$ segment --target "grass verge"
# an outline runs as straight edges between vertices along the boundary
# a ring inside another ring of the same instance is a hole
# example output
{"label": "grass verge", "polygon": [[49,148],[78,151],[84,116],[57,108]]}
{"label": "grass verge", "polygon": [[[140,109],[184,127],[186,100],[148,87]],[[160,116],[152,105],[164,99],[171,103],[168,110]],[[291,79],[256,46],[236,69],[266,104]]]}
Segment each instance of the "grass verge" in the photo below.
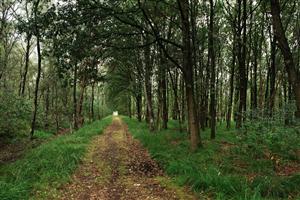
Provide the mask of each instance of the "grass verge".
{"label": "grass verge", "polygon": [[84,154],[89,143],[94,136],[101,133],[105,127],[111,123],[111,117],[108,117],[100,121],[97,121],[85,126],[73,134],[61,136],[41,145],[38,147],[28,152],[22,159],[10,164],[0,165],[0,199],[6,200],[21,199],[29,199],[34,195],[39,193],[42,191],[46,191],[52,188],[57,188],[62,184],[68,181],[72,173],[80,162]]}
{"label": "grass verge", "polygon": [[[276,163],[270,158],[256,157],[257,153],[250,152],[253,144],[247,144],[246,152],[243,151],[245,143],[242,146],[239,136],[232,130],[227,131],[225,127],[218,127],[218,132],[217,139],[213,141],[209,140],[209,130],[202,132],[203,144],[205,147],[192,154],[189,150],[188,134],[179,132],[174,121],[169,122],[169,130],[164,130],[154,133],[150,133],[145,122],[140,123],[136,120],[125,117],[122,119],[128,124],[129,130],[134,137],[139,140],[149,151],[152,157],[157,160],[166,173],[174,178],[177,184],[182,185],[188,185],[199,194],[204,194],[210,198],[217,199],[300,199],[299,193],[300,177],[299,171],[288,175],[280,175],[274,168]],[[291,162],[287,160],[283,162]]]}

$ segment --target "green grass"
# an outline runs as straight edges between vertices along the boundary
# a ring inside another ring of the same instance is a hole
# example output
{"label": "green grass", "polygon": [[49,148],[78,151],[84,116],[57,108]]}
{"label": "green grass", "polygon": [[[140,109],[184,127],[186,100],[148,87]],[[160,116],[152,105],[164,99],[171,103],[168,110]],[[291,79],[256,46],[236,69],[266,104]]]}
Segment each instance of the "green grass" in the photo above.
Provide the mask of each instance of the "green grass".
{"label": "green grass", "polygon": [[30,146],[33,144],[37,144],[41,142],[46,141],[55,135],[53,133],[40,130],[34,132],[34,136],[35,140],[31,141],[30,140],[27,133],[27,135],[17,135],[19,136],[9,138],[7,137],[2,138],[0,137],[1,142],[4,144],[23,144],[23,142],[26,147],[26,145]]}
{"label": "green grass", "polygon": [[[89,143],[94,136],[101,133],[104,128],[111,123],[111,117],[108,117],[100,121],[97,121],[85,126],[79,130],[72,134],[58,137],[26,153],[25,157],[13,163],[0,166],[0,200],[28,199],[41,191],[46,191],[58,187],[69,180],[70,176],[80,162],[84,154]],[[42,138],[47,137],[48,134],[37,131],[36,136]]]}
{"label": "green grass", "polygon": [[[188,185],[199,194],[203,193],[215,199],[279,199],[291,197],[296,199],[300,197],[299,194],[300,177],[299,173],[289,176],[278,176],[273,169],[273,162],[269,159],[255,159],[256,152],[249,153],[252,149],[246,145],[251,145],[249,140],[242,142],[240,136],[233,130],[228,130],[223,126],[217,127],[217,139],[214,141],[209,140],[209,130],[202,132],[203,143],[203,147],[193,154],[189,150],[189,143],[188,136],[185,132],[181,133],[176,129],[178,125],[173,120],[169,124],[169,130],[164,130],[154,133],[150,133],[145,122],[140,123],[136,120],[123,117],[124,121],[128,124],[129,130],[135,138],[139,139],[144,146],[148,149],[152,157],[157,160],[166,173],[174,178],[177,184],[182,185]],[[229,149],[225,149],[227,144],[231,145]],[[289,162],[289,160],[284,161]]]}
{"label": "green grass", "polygon": [[38,139],[46,140],[55,135],[53,133],[39,130],[40,131],[35,131],[34,133],[34,137]]}

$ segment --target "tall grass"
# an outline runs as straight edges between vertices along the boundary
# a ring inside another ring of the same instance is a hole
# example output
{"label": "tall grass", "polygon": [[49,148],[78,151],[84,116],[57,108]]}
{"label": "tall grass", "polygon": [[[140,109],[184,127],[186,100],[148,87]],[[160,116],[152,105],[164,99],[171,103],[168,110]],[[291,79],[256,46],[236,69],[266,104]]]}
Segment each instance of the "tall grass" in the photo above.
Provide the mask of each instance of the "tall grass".
{"label": "tall grass", "polygon": [[[175,178],[176,182],[180,185],[188,185],[199,194],[204,193],[214,199],[271,199],[288,198],[289,195],[295,196],[299,195],[298,187],[300,184],[300,176],[296,174],[290,177],[280,177],[275,175],[273,170],[272,165],[264,165],[267,163],[254,161],[245,154],[241,154],[237,151],[225,151],[222,147],[223,142],[234,143],[240,142],[234,131],[227,131],[225,127],[218,127],[218,135],[215,141],[209,141],[209,131],[202,132],[204,147],[193,154],[189,150],[189,142],[187,132],[180,133],[176,128],[177,124],[172,121],[169,125],[171,130],[164,130],[153,133],[149,132],[146,123],[139,123],[137,120],[123,117],[124,121],[128,124],[129,130],[133,136],[139,140],[149,151],[152,157],[159,162],[160,166],[164,169],[167,174]],[[233,164],[237,161],[247,162],[248,167],[240,167]],[[249,179],[249,175],[254,174],[258,175],[253,179]],[[265,174],[259,174],[260,171]]]}
{"label": "tall grass", "polygon": [[96,135],[101,133],[105,127],[111,123],[111,117],[108,117],[100,121],[97,121],[85,126],[71,135],[67,135],[61,136],[41,145],[38,147],[28,152],[23,159],[19,160],[14,163],[0,166],[0,199],[3,200],[28,199],[37,191],[44,190],[48,188],[55,188],[69,180],[70,176],[80,162],[91,139]]}

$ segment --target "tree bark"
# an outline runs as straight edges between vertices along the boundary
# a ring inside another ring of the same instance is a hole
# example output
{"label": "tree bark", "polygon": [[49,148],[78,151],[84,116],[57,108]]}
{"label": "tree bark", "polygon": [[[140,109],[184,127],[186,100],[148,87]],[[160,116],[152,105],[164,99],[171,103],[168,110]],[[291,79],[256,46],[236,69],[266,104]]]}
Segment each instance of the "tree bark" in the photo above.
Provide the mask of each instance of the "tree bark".
{"label": "tree bark", "polygon": [[41,74],[41,63],[41,57],[40,38],[40,34],[37,22],[37,14],[39,2],[39,0],[38,0],[35,5],[34,12],[35,24],[35,28],[37,43],[37,48],[38,66],[36,82],[35,90],[34,95],[34,107],[32,120],[31,124],[30,139],[32,140],[34,136],[35,127],[36,123],[36,118],[38,107],[38,93],[40,80]]}
{"label": "tree bark", "polygon": [[214,39],[214,4],[213,0],[209,0],[210,4],[210,11],[209,30],[209,42],[208,46],[209,50],[208,55],[209,63],[211,70],[210,69],[211,74],[210,79],[210,117],[211,117],[210,121],[211,135],[211,139],[215,139],[216,131],[216,100],[215,102],[216,96],[216,71],[215,67],[216,63],[215,58]]}
{"label": "tree bark", "polygon": [[48,130],[49,126],[49,118],[50,102],[50,87],[47,83],[47,87],[45,97],[45,129]]}
{"label": "tree bark", "polygon": [[162,127],[163,129],[167,129],[168,119],[168,115],[167,98],[167,85],[166,68],[166,63],[163,57],[162,52],[160,53],[161,57],[161,77],[160,75],[161,81],[161,99],[162,107],[161,105],[162,111]]}
{"label": "tree bark", "polygon": [[252,82],[251,87],[251,108],[254,112],[257,108],[257,77],[258,57],[258,35],[258,31],[255,27],[255,33],[254,44],[253,49],[254,47],[253,54],[253,68],[251,82]]}
{"label": "tree bark", "polygon": [[194,83],[193,74],[194,68],[192,60],[191,37],[189,17],[189,0],[177,0],[178,4],[181,14],[182,36],[182,42],[183,46],[182,50],[183,54],[183,73],[185,82],[186,96],[188,116],[188,121],[190,134],[191,146],[191,151],[195,151],[201,143],[199,131],[198,119],[196,110],[197,110],[194,98]]}
{"label": "tree bark", "polygon": [[136,97],[136,104],[137,118],[140,123],[142,120],[142,98],[141,94],[138,94]]}
{"label": "tree bark", "polygon": [[82,114],[82,110],[83,106],[84,96],[86,85],[86,83],[84,79],[83,82],[81,84],[81,88],[80,92],[79,101],[77,105],[77,123],[78,127],[81,127],[84,123],[84,118]]}
{"label": "tree bark", "polygon": [[[150,131],[154,131],[155,129],[155,127],[154,122],[155,124],[154,117],[153,105],[152,98],[152,85],[151,81],[152,71],[150,56],[150,46],[147,46],[144,51],[144,56],[145,74],[145,81],[144,86],[145,84],[145,91],[147,108],[147,112],[149,123],[148,121],[149,125]],[[146,44],[148,40],[148,38],[147,37],[146,40]]]}
{"label": "tree bark", "polygon": [[171,86],[173,91],[174,96],[173,105],[172,116],[173,120],[178,120],[176,119],[180,118],[179,100],[178,91],[178,74],[176,70],[175,69],[175,73],[174,78],[171,72],[169,71],[170,78],[171,82]]}
{"label": "tree bark", "polygon": [[269,104],[269,108],[270,116],[274,115],[273,114],[275,101],[275,90],[276,72],[276,40],[275,35],[271,41],[271,51],[270,68],[270,91]]}
{"label": "tree bark", "polygon": [[79,129],[78,128],[77,109],[77,93],[76,95],[77,91],[77,69],[78,71],[77,63],[75,63],[74,68],[73,86],[73,125],[75,130]]}
{"label": "tree bark", "polygon": [[228,130],[231,126],[231,122],[232,106],[233,102],[234,86],[235,69],[236,61],[236,51],[235,36],[235,32],[234,34],[233,42],[232,57],[232,64],[230,72],[230,91],[229,96],[228,107],[226,119],[226,126]]}
{"label": "tree bark", "polygon": [[30,48],[30,44],[32,35],[30,34],[28,34],[26,38],[26,47],[25,62],[25,66],[24,73],[22,81],[22,84],[21,95],[24,96],[25,92],[26,85],[26,81],[27,77],[29,64]]}
{"label": "tree bark", "polygon": [[142,87],[142,70],[141,66],[138,65],[137,68],[138,75],[137,78],[137,92],[135,97],[136,99],[136,106],[137,118],[140,123],[142,120],[142,108],[143,100],[142,95],[143,93],[141,85]]}
{"label": "tree bark", "polygon": [[[246,30],[247,12],[246,5],[246,0],[243,0],[242,6],[241,4],[241,0],[238,0],[238,34],[237,36],[239,49],[238,47],[239,74],[239,105],[237,119],[237,125],[236,123],[237,128],[241,128],[243,119],[244,117],[244,111],[246,111],[246,103],[247,89],[246,68],[246,45],[247,39]],[[243,16],[241,16],[241,8],[243,5],[243,13],[242,11]]]}
{"label": "tree bark", "polygon": [[94,114],[94,105],[95,91],[94,92],[95,88],[95,82],[93,82],[92,85],[92,89],[91,104],[91,118],[94,122],[95,119]]}

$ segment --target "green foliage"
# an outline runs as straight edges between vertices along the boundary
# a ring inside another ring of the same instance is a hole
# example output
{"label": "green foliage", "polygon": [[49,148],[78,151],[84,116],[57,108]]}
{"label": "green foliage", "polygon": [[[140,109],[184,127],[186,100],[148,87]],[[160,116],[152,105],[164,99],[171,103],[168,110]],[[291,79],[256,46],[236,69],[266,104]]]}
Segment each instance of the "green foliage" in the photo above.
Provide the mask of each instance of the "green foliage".
{"label": "green foliage", "polygon": [[45,140],[53,136],[54,136],[53,133],[42,131],[36,131],[35,130],[34,135],[36,138]]}
{"label": "green foliage", "polygon": [[[300,125],[294,118],[295,108],[293,108],[294,104],[292,104],[282,109],[277,112],[273,113],[272,118],[268,115],[261,114],[251,118],[249,117],[244,124],[242,131],[243,133],[239,135],[239,140],[240,148],[247,148],[241,151],[249,153],[254,157],[265,157],[266,152],[270,154],[279,156],[284,159],[300,160],[299,159],[296,152],[299,150],[300,136]],[[288,124],[293,124],[291,125],[285,125],[286,119],[287,117],[289,122]],[[249,146],[252,149],[249,152]]]}
{"label": "green foliage", "polygon": [[[155,134],[150,133],[145,123],[139,123],[135,120],[124,117],[124,119],[128,125],[130,131],[135,138],[139,139],[144,146],[148,149],[152,157],[157,160],[162,168],[170,175],[174,177],[178,184],[182,185],[187,184],[194,190],[199,193],[203,193],[207,194],[215,199],[260,199],[269,198],[273,199],[280,198],[285,198],[289,195],[299,195],[297,188],[299,184],[299,175],[285,176],[276,176],[273,169],[273,161],[264,159],[253,159],[258,155],[249,148],[244,154],[239,147],[254,144],[249,141],[244,141],[242,145],[238,145],[241,141],[235,131],[230,130],[226,130],[225,126],[218,127],[217,132],[218,138],[214,141],[208,140],[209,136],[209,129],[202,133],[202,137],[204,141],[204,148],[194,153],[190,153],[188,135],[177,131],[178,124],[173,121],[169,124],[170,130],[166,130],[160,131]],[[249,178],[252,174],[256,175],[254,179]],[[249,159],[250,153],[254,157]],[[286,132],[281,134],[287,134]]]}
{"label": "green foliage", "polygon": [[[107,74],[107,81],[105,89],[106,93],[106,98],[109,107],[113,110],[117,110],[122,113],[129,115],[129,110],[131,102],[131,98],[134,97],[134,98],[141,94],[141,89],[142,85],[137,82],[140,77],[138,77],[142,75],[137,73],[135,68],[131,66],[134,65],[129,61],[128,57],[124,58],[120,58],[122,63],[125,58],[125,62],[121,64],[116,60],[110,62],[109,64],[111,68],[115,68]],[[114,65],[118,65],[117,69]]]}
{"label": "green foliage", "polygon": [[[73,134],[59,137],[34,149],[28,153],[23,159],[11,164],[4,165],[0,167],[0,199],[6,200],[11,199],[29,199],[30,196],[39,191],[43,191],[52,188],[56,188],[61,184],[66,182],[79,163],[86,150],[88,144],[92,137],[102,132],[102,131],[107,125],[111,123],[111,118],[109,117],[85,126]],[[37,135],[44,135],[44,133],[37,133]]]}
{"label": "green foliage", "polygon": [[0,119],[0,137],[13,137],[22,134],[26,134],[29,130],[29,123],[31,116],[31,107],[30,102],[26,101],[25,99],[18,96],[12,92],[7,90],[1,90],[0,93],[0,116],[2,116]]}

